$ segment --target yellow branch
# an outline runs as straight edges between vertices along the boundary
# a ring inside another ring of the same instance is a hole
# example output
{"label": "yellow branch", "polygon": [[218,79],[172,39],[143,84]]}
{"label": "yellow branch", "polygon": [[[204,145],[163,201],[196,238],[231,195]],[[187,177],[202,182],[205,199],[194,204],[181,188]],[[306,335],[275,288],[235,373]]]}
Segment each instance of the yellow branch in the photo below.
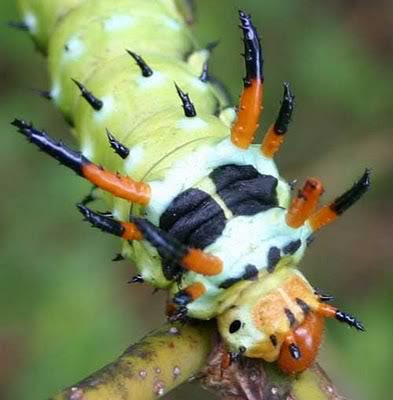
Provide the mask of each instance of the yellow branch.
{"label": "yellow branch", "polygon": [[92,375],[55,396],[51,400],[151,400],[156,399],[193,377],[199,377],[198,381],[205,387],[219,395],[222,399],[241,400],[287,399],[294,400],[342,400],[323,371],[317,366],[296,377],[290,377],[279,373],[273,365],[268,365],[255,360],[247,359],[234,363],[223,371],[221,364],[223,350],[222,345],[216,342],[218,337],[214,322],[200,322],[186,325],[165,325],[160,329],[149,334],[139,342],[129,347],[120,357]]}

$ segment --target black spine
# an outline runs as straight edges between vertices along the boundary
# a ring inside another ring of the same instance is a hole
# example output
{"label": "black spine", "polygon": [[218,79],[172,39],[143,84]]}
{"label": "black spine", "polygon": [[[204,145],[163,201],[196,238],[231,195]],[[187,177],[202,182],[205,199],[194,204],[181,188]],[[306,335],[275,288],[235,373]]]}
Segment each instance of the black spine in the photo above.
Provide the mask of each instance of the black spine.
{"label": "black spine", "polygon": [[144,280],[141,275],[136,275],[132,277],[128,282],[128,283],[139,284],[144,283]]}
{"label": "black spine", "polygon": [[19,132],[23,134],[31,143],[35,144],[38,148],[54,158],[64,165],[75,171],[78,175],[83,176],[82,169],[83,166],[91,162],[79,152],[71,149],[60,141],[57,141],[49,136],[46,132],[35,129],[33,125],[29,124],[22,120],[16,119],[11,124],[17,127]]}
{"label": "black spine", "polygon": [[208,62],[206,61],[203,65],[202,71],[199,77],[199,80],[205,83],[209,80],[208,71]]}
{"label": "black spine", "polygon": [[[117,262],[122,261],[125,259],[121,253],[117,253],[119,254],[116,254],[114,258],[112,260],[113,262]],[[86,204],[81,203],[84,205]]]}
{"label": "black spine", "polygon": [[370,184],[370,169],[366,169],[362,177],[356,182],[354,184],[351,189],[350,189],[340,196],[334,200],[330,207],[333,211],[339,215],[345,211],[357,201],[362,197],[369,188]]}
{"label": "black spine", "polygon": [[292,328],[296,322],[296,319],[294,315],[291,310],[287,309],[289,308],[284,308],[284,311],[287,317],[290,327]]}
{"label": "black spine", "polygon": [[282,135],[286,133],[291,119],[294,108],[294,102],[295,96],[292,94],[289,83],[285,82],[284,87],[283,99],[281,105],[278,116],[274,125],[274,130],[277,134]]}
{"label": "black spine", "polygon": [[365,331],[363,324],[350,314],[337,310],[335,316],[338,321],[348,324],[351,327],[353,327],[359,331]]}
{"label": "black spine", "polygon": [[142,218],[133,217],[131,220],[143,234],[144,239],[148,241],[153,247],[155,247],[160,255],[164,260],[176,263],[180,261],[184,257],[187,252],[187,247],[182,244],[170,235],[157,227],[151,223],[147,220]]}
{"label": "black spine", "polygon": [[99,111],[102,109],[103,105],[103,101],[94,96],[91,92],[87,90],[83,84],[78,81],[74,79],[72,79],[73,81],[78,87],[80,91],[82,96],[95,111]]}
{"label": "black spine", "polygon": [[126,159],[128,157],[130,150],[125,146],[118,141],[116,139],[108,129],[106,129],[107,136],[109,141],[110,145],[117,155],[119,155],[122,159]]}
{"label": "black spine", "polygon": [[186,117],[195,117],[197,114],[194,106],[190,99],[188,94],[182,91],[179,86],[175,83],[175,86],[178,94],[182,102],[182,106],[184,110],[184,113]]}
{"label": "black spine", "polygon": [[153,75],[153,71],[144,60],[141,56],[129,50],[126,50],[131,57],[133,58],[140,69],[143,77],[149,77]]}
{"label": "black spine", "polygon": [[23,21],[9,21],[8,24],[9,27],[16,29],[20,31],[28,32],[30,29],[28,25],[28,24]]}
{"label": "black spine", "polygon": [[49,91],[37,89],[32,89],[32,91],[41,97],[47,100],[52,100],[53,98],[51,92]]}
{"label": "black spine", "polygon": [[246,87],[250,85],[252,80],[259,80],[263,82],[264,78],[263,73],[263,56],[259,37],[258,33],[251,20],[251,16],[246,14],[239,10],[240,26],[243,32],[244,51],[244,55],[246,71],[246,75],[244,79],[244,84]]}
{"label": "black spine", "polygon": [[182,290],[175,294],[175,295],[173,298],[173,303],[179,306],[185,306],[191,302],[192,302],[192,298],[186,291]]}
{"label": "black spine", "polygon": [[77,204],[77,208],[84,216],[86,221],[90,222],[93,227],[97,228],[106,233],[109,233],[116,236],[121,237],[124,232],[124,227],[117,221],[111,218],[99,213],[93,211],[87,207],[82,204]]}

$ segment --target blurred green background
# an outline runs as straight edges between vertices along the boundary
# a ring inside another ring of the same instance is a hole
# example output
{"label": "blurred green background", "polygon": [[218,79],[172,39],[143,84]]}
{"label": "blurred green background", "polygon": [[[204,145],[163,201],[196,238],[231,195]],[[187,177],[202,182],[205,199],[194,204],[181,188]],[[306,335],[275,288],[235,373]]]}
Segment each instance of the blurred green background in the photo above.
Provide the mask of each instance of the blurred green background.
{"label": "blurred green background", "polygon": [[[392,96],[393,92],[393,3],[384,0],[308,1],[280,0],[197,0],[198,21],[194,28],[201,45],[219,38],[220,44],[212,59],[211,72],[224,81],[236,101],[241,89],[243,72],[237,15],[239,7],[251,13],[262,35],[265,52],[266,92],[262,132],[274,118],[282,92],[282,81],[291,81],[297,102],[295,115],[285,146],[277,158],[281,171],[288,180],[297,179],[301,182],[308,176],[319,176],[325,183],[325,200],[330,199],[348,187],[369,165],[373,170],[373,189],[338,222],[320,232],[302,263],[303,270],[315,286],[335,295],[337,305],[355,314],[365,323],[368,332],[359,334],[335,322],[329,322],[320,361],[344,394],[353,399],[391,400],[390,376],[393,363],[393,274],[392,264],[393,210],[392,206],[393,184]],[[74,204],[85,195],[90,186],[27,144],[8,123],[16,116],[21,116],[68,140],[67,128],[58,112],[48,103],[33,94],[29,88],[48,88],[45,60],[37,53],[27,35],[13,31],[6,26],[6,21],[18,19],[14,0],[3,0],[0,4],[0,168],[1,190],[0,237],[1,242],[0,273],[0,398],[4,400],[46,398],[63,387],[74,383],[119,355],[126,346],[163,322],[163,295],[158,293],[153,296],[151,287],[127,285],[127,279],[135,273],[127,262],[112,263],[111,259],[118,249],[118,241],[91,229],[76,211]],[[187,385],[166,398],[208,398],[207,394]]]}

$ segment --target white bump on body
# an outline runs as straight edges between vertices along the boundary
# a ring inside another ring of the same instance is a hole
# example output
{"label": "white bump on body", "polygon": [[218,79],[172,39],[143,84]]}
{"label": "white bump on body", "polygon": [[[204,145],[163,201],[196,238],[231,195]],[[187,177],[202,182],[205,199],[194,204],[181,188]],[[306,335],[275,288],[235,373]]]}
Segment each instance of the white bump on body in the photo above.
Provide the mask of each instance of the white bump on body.
{"label": "white bump on body", "polygon": [[103,106],[101,110],[94,112],[94,118],[97,123],[101,123],[103,121],[112,113],[114,106],[114,101],[113,96],[109,95],[107,96],[103,96],[99,99],[103,102]]}
{"label": "white bump on body", "polygon": [[28,26],[30,34],[31,33],[36,33],[38,29],[38,25],[36,16],[31,12],[26,12],[24,16],[24,21],[27,26]]}
{"label": "white bump on body", "polygon": [[154,74],[149,77],[138,76],[137,81],[137,85],[142,89],[146,89],[155,88],[161,85],[167,81],[167,79],[166,75],[158,71],[154,71],[153,73]]}
{"label": "white bump on body", "polygon": [[107,32],[111,32],[120,30],[128,28],[133,25],[135,20],[136,19],[131,16],[127,15],[114,15],[104,21],[104,28]]}
{"label": "white bump on body", "polygon": [[124,168],[127,175],[132,175],[133,170],[143,161],[144,156],[145,152],[143,146],[139,145],[133,146],[125,162],[125,164]]}
{"label": "white bump on body", "polygon": [[176,128],[182,129],[186,131],[190,131],[202,129],[208,127],[208,124],[202,119],[196,116],[197,117],[185,117],[180,119],[176,124]]}
{"label": "white bump on body", "polygon": [[63,55],[63,61],[68,61],[73,60],[79,57],[83,54],[85,50],[85,46],[83,42],[83,41],[76,37],[74,37],[69,40],[66,43]]}

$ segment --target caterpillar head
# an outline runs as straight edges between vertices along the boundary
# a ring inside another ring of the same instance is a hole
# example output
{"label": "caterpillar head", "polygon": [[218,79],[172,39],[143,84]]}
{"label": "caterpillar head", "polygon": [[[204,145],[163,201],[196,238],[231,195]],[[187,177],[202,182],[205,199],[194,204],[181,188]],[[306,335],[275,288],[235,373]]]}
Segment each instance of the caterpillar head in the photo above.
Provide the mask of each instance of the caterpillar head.
{"label": "caterpillar head", "polygon": [[354,327],[359,330],[364,330],[362,324],[348,314],[344,313],[329,305],[322,303],[325,299],[315,292],[300,272],[293,269],[282,269],[268,276],[264,275],[244,290],[234,304],[225,312],[218,317],[219,331],[231,352],[239,353],[252,358],[260,358],[268,362],[277,361],[279,368],[286,373],[297,373],[305,370],[315,361],[321,341],[324,327],[324,318],[333,317]]}

